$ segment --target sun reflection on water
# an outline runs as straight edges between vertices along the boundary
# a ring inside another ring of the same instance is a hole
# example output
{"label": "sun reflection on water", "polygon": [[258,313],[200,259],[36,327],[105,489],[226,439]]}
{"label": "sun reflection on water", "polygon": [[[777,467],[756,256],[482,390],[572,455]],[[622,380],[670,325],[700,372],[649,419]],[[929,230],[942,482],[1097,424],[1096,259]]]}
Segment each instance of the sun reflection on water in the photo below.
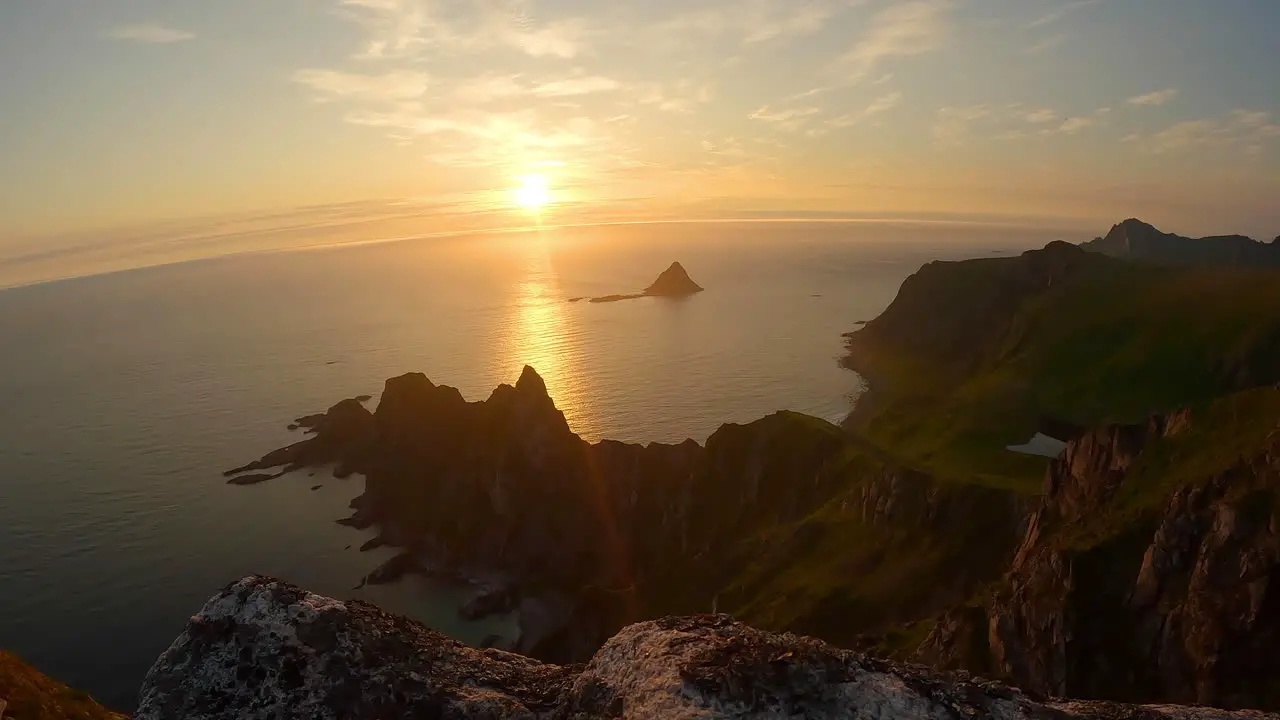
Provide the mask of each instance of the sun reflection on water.
{"label": "sun reflection on water", "polygon": [[503,325],[507,329],[502,342],[504,376],[515,380],[524,365],[530,365],[542,376],[557,407],[564,413],[571,428],[579,433],[594,430],[581,365],[581,333],[567,313],[566,301],[559,289],[559,282],[550,254],[550,239],[544,230],[535,235],[520,237],[526,254],[524,279],[519,282],[517,297],[512,307],[512,317]]}

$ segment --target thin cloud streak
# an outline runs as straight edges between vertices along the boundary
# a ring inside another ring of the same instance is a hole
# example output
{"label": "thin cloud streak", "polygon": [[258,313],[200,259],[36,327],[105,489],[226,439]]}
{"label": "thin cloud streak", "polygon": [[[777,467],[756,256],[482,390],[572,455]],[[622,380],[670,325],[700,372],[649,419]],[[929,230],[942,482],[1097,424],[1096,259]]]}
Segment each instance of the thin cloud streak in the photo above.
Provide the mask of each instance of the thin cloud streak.
{"label": "thin cloud streak", "polygon": [[1138,106],[1161,106],[1170,102],[1178,96],[1179,91],[1173,88],[1131,97],[1127,100],[1128,104]]}
{"label": "thin cloud streak", "polygon": [[881,63],[892,58],[906,57],[930,53],[940,48],[949,34],[947,14],[953,5],[952,0],[910,0],[893,4],[876,14],[866,35],[838,59],[837,66],[849,82],[859,82],[876,70]]}
{"label": "thin cloud streak", "polygon": [[105,34],[108,38],[120,41],[144,44],[171,44],[191,40],[196,37],[194,33],[169,27],[160,24],[148,23],[142,24],[121,26],[108,30]]}
{"label": "thin cloud streak", "polygon": [[1066,2],[1060,7],[1041,16],[1025,25],[1024,29],[1032,29],[1053,24],[1063,19],[1069,15],[1090,6],[1098,4],[1102,0],[1073,0],[1075,1]]}
{"label": "thin cloud streak", "polygon": [[428,77],[425,73],[409,71],[394,71],[378,75],[351,73],[325,69],[304,69],[294,73],[293,80],[326,96],[335,97],[361,98],[376,101],[401,101],[415,99],[425,94],[428,88]]}

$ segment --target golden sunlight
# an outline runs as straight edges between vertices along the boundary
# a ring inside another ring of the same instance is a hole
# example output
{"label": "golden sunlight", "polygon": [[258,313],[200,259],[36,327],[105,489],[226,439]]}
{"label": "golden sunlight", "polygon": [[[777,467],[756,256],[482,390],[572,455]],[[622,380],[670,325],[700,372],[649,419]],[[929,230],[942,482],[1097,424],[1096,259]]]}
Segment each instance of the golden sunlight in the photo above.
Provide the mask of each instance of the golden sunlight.
{"label": "golden sunlight", "polygon": [[518,178],[519,184],[513,191],[515,203],[519,206],[529,210],[537,210],[551,202],[549,183],[547,176],[540,174],[530,174]]}

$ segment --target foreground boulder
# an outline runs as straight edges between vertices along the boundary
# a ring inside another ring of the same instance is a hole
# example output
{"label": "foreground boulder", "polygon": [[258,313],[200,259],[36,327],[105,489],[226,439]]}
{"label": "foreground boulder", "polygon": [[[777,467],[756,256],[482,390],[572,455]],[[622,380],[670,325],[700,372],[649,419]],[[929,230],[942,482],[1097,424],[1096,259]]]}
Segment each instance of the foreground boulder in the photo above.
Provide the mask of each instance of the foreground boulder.
{"label": "foreground boulder", "polygon": [[1191,718],[1272,718],[1280,716],[1164,706],[1135,707],[1112,704],[1040,701],[997,683],[947,676],[869,658],[802,637],[764,633],[715,614],[633,624],[617,634],[584,666],[553,666],[497,650],[476,650],[362,602],[343,602],[314,595],[277,580],[249,576],[212,598],[147,674],[135,720],[292,718],[357,720],[367,718],[765,718]]}

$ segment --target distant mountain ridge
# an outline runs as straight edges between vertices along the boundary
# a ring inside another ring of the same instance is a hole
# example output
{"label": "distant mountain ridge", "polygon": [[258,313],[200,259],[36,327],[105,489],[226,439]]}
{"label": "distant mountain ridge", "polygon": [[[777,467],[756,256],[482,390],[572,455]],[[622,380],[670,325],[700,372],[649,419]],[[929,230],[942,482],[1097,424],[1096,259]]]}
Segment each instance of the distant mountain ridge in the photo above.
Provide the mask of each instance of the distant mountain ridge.
{"label": "distant mountain ridge", "polygon": [[1081,244],[1085,250],[1115,257],[1172,264],[1229,266],[1280,267],[1280,237],[1267,244],[1242,235],[1213,236],[1195,239],[1163,232],[1141,220],[1130,218],[1114,226],[1107,235]]}

